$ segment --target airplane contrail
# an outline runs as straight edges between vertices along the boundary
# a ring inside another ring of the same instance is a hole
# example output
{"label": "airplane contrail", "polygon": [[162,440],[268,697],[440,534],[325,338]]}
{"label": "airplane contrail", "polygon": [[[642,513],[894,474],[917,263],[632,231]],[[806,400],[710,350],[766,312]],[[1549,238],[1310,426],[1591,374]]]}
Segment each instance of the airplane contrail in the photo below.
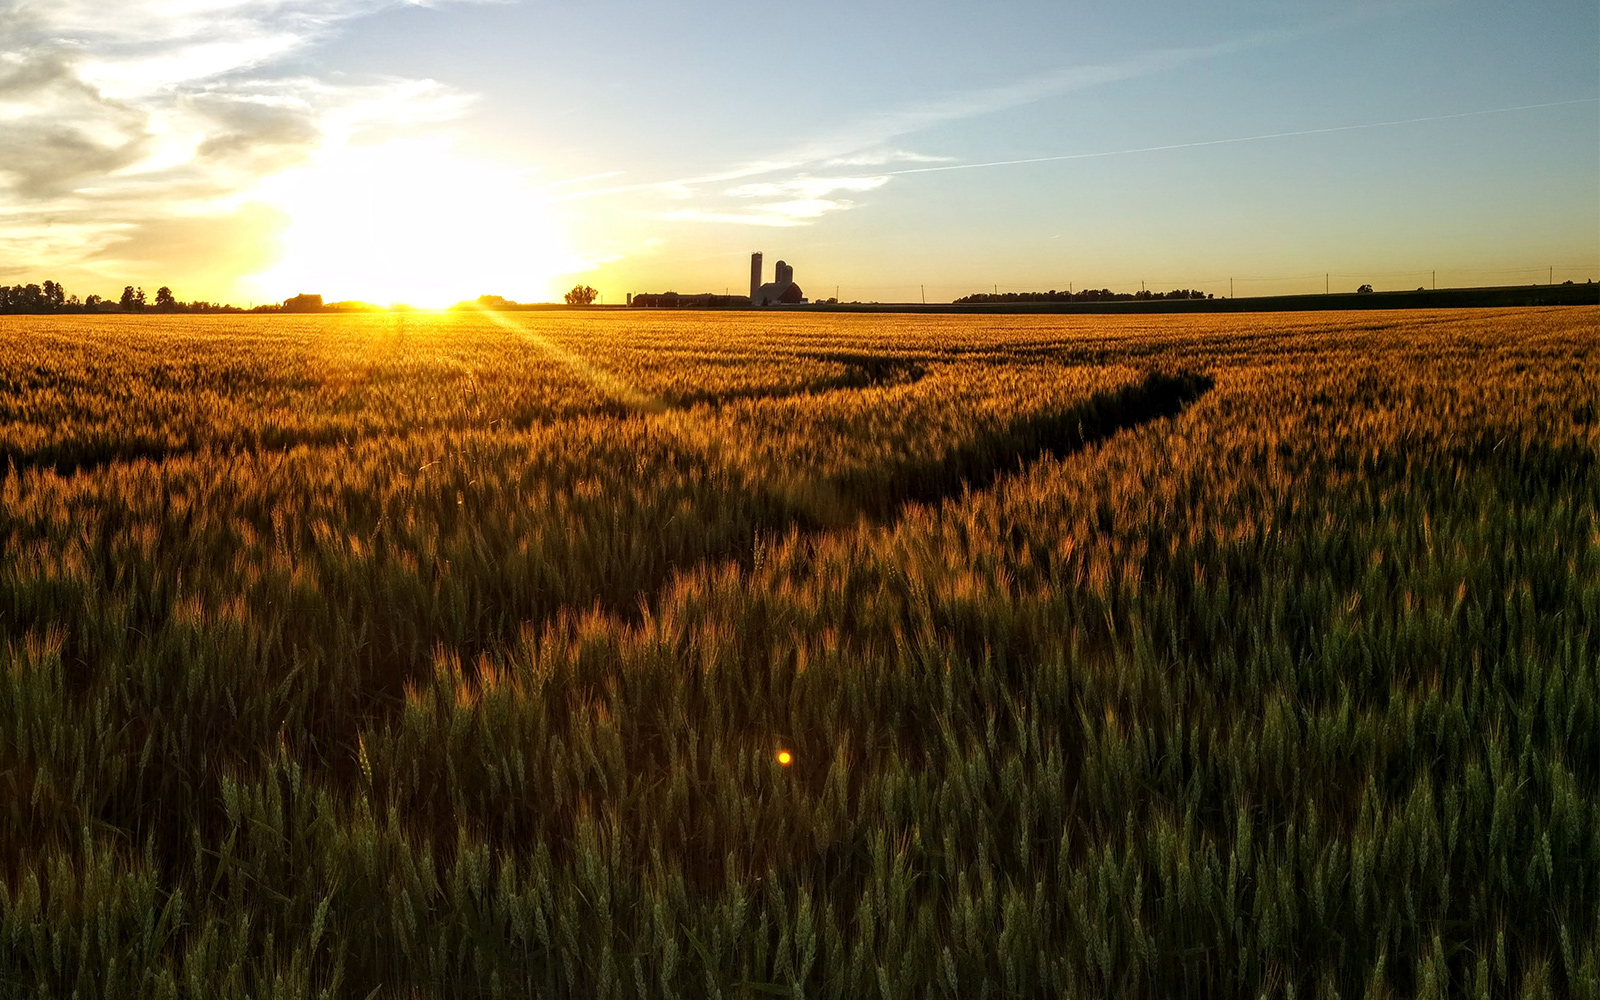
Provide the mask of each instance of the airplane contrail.
{"label": "airplane contrail", "polygon": [[973,163],[948,164],[888,171],[888,175],[907,175],[1098,158],[1261,141],[1280,138],[1324,134],[1441,121],[1540,109],[1569,106],[1600,101],[1600,96],[1579,99],[1396,120],[1338,126],[1124,149]]}

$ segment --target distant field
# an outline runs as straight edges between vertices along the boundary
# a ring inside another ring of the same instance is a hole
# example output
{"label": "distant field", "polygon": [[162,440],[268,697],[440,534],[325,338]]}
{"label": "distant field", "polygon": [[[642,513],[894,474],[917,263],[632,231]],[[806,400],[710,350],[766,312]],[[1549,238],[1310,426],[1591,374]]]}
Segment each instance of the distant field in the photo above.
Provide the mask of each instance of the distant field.
{"label": "distant field", "polygon": [[0,996],[395,997],[1600,997],[1600,306],[1539,309],[1172,316],[927,316],[605,312],[301,317],[0,317]]}

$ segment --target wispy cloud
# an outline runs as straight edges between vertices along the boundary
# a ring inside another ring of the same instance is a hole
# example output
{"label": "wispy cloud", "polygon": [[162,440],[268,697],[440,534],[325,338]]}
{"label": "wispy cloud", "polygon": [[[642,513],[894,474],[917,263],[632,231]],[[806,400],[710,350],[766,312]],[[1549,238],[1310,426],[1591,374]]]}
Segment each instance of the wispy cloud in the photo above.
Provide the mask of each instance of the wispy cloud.
{"label": "wispy cloud", "polygon": [[[1252,141],[1279,136],[1258,136],[1100,153],[1056,155],[975,163],[903,149],[898,141],[946,125],[1000,113],[1108,85],[1163,74],[1309,36],[1334,27],[1441,4],[1449,0],[1372,0],[1364,5],[1319,21],[1203,45],[1152,50],[1105,62],[1069,64],[990,86],[943,94],[863,115],[839,129],[813,137],[769,156],[702,177],[593,192],[654,191],[699,204],[665,214],[668,219],[779,226],[805,225],[831,212],[858,207],[856,201],[823,197],[835,190],[869,191],[878,189],[896,178],[908,175]],[[824,180],[811,174],[841,167],[886,168],[860,188],[843,187],[813,192],[806,186]],[[807,198],[744,209],[727,204],[729,198],[763,197],[790,191],[808,193]],[[769,178],[724,190],[706,190],[720,180]],[[1294,135],[1379,126],[1362,125],[1288,133]]]}
{"label": "wispy cloud", "polygon": [[[324,39],[346,22],[406,0],[119,0],[0,0],[0,218],[5,219],[0,267],[75,268],[114,277],[152,256],[149,248],[205,231],[204,218],[233,217],[260,180],[307,161],[320,146],[364,133],[456,118],[471,104],[470,97],[431,81],[375,78],[355,83],[273,73],[278,61]],[[259,242],[262,219],[255,213],[249,238]]]}
{"label": "wispy cloud", "polygon": [[846,198],[830,197],[839,193],[864,193],[881,187],[891,179],[885,175],[872,176],[799,176],[778,180],[747,183],[725,190],[722,196],[740,201],[759,200],[759,204],[746,207],[714,209],[687,208],[665,213],[662,217],[668,220],[776,227],[790,227],[806,225],[827,214],[847,210],[855,206],[855,202]]}
{"label": "wispy cloud", "polygon": [[815,199],[841,191],[857,193],[873,190],[887,183],[890,178],[881,175],[862,177],[836,176],[826,177],[801,176],[780,181],[751,183],[730,189],[725,194],[738,198],[767,198],[789,195],[794,195],[809,199]]}
{"label": "wispy cloud", "polygon": [[[806,225],[826,214],[846,210],[855,206],[851,200],[819,197],[801,197],[763,203],[742,211],[710,211],[690,208],[664,214],[663,218],[671,220],[777,227],[790,227]],[[887,182],[888,178],[875,178],[881,182]]]}
{"label": "wispy cloud", "polygon": [[[1196,63],[1225,57],[1293,35],[1278,31],[1210,45],[1156,50],[1109,62],[1063,66],[996,85],[943,95],[862,116],[836,131],[806,140],[778,153],[693,177],[577,191],[568,197],[580,198],[643,193],[694,204],[657,213],[667,220],[784,227],[808,225],[828,214],[858,207],[856,200],[829,196],[839,193],[864,193],[881,188],[894,177],[923,170],[959,169],[962,165],[953,158],[903,149],[896,141],[944,125],[1010,110],[1091,88],[1167,72]],[[890,168],[869,176],[828,176],[827,172],[843,167]],[[749,199],[772,199],[754,207],[738,203]],[[730,188],[720,186],[734,180],[747,182]]]}
{"label": "wispy cloud", "polygon": [[827,166],[881,166],[899,163],[937,163],[954,161],[954,157],[932,155],[897,149],[881,149],[860,152],[827,160]]}

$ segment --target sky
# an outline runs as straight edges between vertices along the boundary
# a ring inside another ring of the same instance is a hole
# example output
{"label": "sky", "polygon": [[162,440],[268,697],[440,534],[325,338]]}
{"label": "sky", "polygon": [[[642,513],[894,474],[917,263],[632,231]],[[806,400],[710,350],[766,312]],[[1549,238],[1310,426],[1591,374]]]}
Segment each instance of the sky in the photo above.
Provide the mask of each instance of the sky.
{"label": "sky", "polygon": [[788,6],[701,0],[436,0],[0,0],[0,284],[59,279],[71,293],[116,296],[124,285],[170,286],[180,299],[268,303],[296,294],[437,306],[484,294],[541,302],[586,283],[614,303],[630,291],[744,292],[752,250],[790,262],[808,296],[868,301],[945,301],[971,292],[1073,288],[1197,288],[1217,295],[1600,280],[1600,7],[1590,0],[1430,0],[1130,2],[830,0]]}

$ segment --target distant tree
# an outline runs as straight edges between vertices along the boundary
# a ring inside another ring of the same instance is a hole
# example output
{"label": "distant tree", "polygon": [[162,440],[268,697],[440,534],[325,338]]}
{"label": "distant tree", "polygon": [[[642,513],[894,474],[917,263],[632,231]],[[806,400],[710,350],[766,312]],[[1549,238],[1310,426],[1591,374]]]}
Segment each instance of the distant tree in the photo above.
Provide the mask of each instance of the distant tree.
{"label": "distant tree", "polygon": [[1373,287],[1369,284],[1364,284],[1358,287],[1357,292],[1359,294],[1364,294],[1373,293]]}
{"label": "distant tree", "polygon": [[593,304],[599,295],[598,291],[592,287],[585,285],[578,285],[565,294],[565,304],[579,306],[588,306]]}
{"label": "distant tree", "polygon": [[324,307],[324,301],[321,294],[307,294],[303,293],[285,300],[281,309],[287,312],[321,312]]}
{"label": "distant tree", "polygon": [[95,294],[91,294],[85,298],[83,305],[85,309],[90,311],[94,311],[98,310],[104,300],[99,296]]}
{"label": "distant tree", "polygon": [[489,310],[513,309],[519,304],[500,295],[486,294],[480,296],[472,303],[464,303],[463,305],[470,308],[477,308]]}
{"label": "distant tree", "polygon": [[155,306],[158,311],[169,312],[177,310],[178,304],[170,288],[163,285],[156,293]]}
{"label": "distant tree", "polygon": [[141,310],[145,303],[145,297],[142,288],[137,290],[132,286],[125,286],[119,301],[119,304],[123,311],[131,312]]}

